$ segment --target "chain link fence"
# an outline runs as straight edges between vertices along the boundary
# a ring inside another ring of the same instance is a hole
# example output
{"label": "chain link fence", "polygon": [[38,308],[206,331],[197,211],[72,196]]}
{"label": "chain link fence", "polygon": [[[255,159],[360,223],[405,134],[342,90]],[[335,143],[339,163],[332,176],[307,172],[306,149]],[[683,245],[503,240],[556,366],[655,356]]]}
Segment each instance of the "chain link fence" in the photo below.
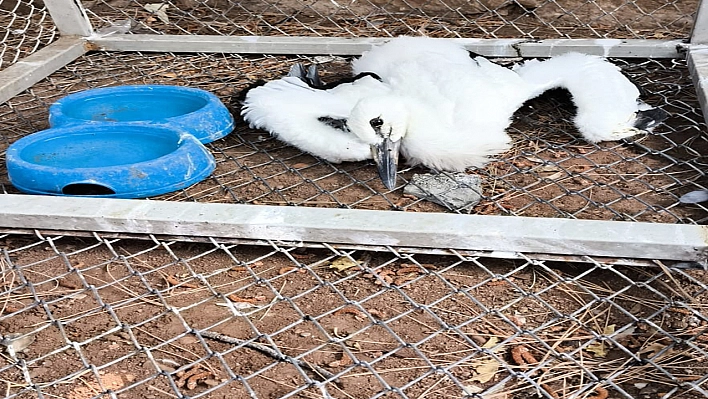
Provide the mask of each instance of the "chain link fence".
{"label": "chain link fence", "polygon": [[[114,236],[93,232],[0,231],[0,381],[5,398],[34,398],[454,398],[510,399],[521,398],[708,398],[708,272],[672,262],[473,252],[439,249],[343,246],[332,243],[296,243],[131,235]],[[594,145],[581,140],[572,123],[573,109],[566,92],[552,92],[530,102],[517,112],[510,130],[515,147],[484,168],[470,171],[483,179],[481,202],[454,204],[407,195],[401,189],[425,168],[402,169],[396,190],[385,190],[370,162],[331,164],[296,150],[238,121],[234,133],[209,145],[218,167],[206,181],[154,200],[434,212],[694,224],[706,223],[706,207],[678,203],[681,194],[706,187],[706,124],[684,59],[611,59],[646,92],[643,99],[672,115],[654,134]],[[99,35],[139,34],[388,37],[402,34],[456,37],[547,39],[688,39],[698,2],[673,0],[273,1],[179,0],[172,1],[94,0],[82,4]],[[7,179],[3,151],[17,139],[47,127],[48,106],[61,97],[84,89],[130,84],[167,84],[197,87],[213,92],[238,115],[237,95],[256,80],[281,78],[294,62],[318,63],[327,82],[348,75],[349,58],[326,55],[192,54],[93,51],[73,61],[0,106],[0,193],[18,194]],[[54,41],[58,35],[41,0],[0,0],[1,70]],[[494,59],[507,67],[519,59]]]}
{"label": "chain link fence", "polygon": [[302,0],[278,2],[211,0],[178,0],[172,1],[99,0],[85,2],[90,16],[96,27],[125,26],[126,21],[132,23],[134,33],[227,35],[300,35],[323,36],[389,36],[418,34],[445,37],[518,38],[628,38],[647,39],[686,38],[690,31],[698,1],[658,0],[597,0],[593,1],[543,0],[458,0],[326,1]]}
{"label": "chain link fence", "polygon": [[49,14],[41,0],[1,0],[0,5],[0,70],[33,53],[51,43],[57,38],[58,34]]}
{"label": "chain link fence", "polygon": [[270,242],[260,246],[216,241],[188,242],[150,236],[137,240],[90,234],[80,238],[36,234],[32,235],[7,234],[0,236],[1,295],[0,322],[5,352],[0,359],[0,378],[6,398],[46,397],[82,398],[198,398],[462,398],[706,398],[708,325],[706,272],[666,266],[657,260],[655,268],[627,267],[588,258],[579,263],[543,261],[521,255],[516,259],[500,259],[442,249],[433,254],[406,252],[391,247],[377,252],[339,248],[325,243],[304,247]]}
{"label": "chain link fence", "polygon": [[[235,133],[209,146],[217,160],[217,169],[210,178],[185,190],[159,197],[171,201],[226,202],[274,205],[291,205],[468,213],[676,223],[701,223],[707,210],[702,206],[680,204],[677,199],[686,192],[705,187],[706,143],[705,124],[684,60],[613,60],[649,94],[645,98],[650,104],[663,107],[672,117],[653,134],[616,142],[590,144],[581,139],[572,122],[573,106],[566,94],[555,92],[530,102],[518,112],[509,131],[515,142],[513,149],[494,162],[473,172],[483,179],[482,199],[477,205],[437,203],[404,194],[400,187],[410,182],[413,175],[428,172],[422,167],[401,171],[398,189],[391,191],[384,189],[371,162],[331,164],[287,146],[263,132],[253,131],[239,120]],[[96,52],[80,58],[0,107],[7,126],[0,134],[5,146],[23,136],[47,127],[47,109],[52,102],[65,95],[84,89],[125,84],[172,84],[198,87],[215,93],[238,114],[238,107],[231,100],[256,79],[270,79],[285,75],[293,62],[319,62],[327,80],[347,76],[349,59],[338,57],[307,57],[194,54],[187,55]],[[7,180],[3,163],[0,167],[0,183],[4,192],[17,193]]]}

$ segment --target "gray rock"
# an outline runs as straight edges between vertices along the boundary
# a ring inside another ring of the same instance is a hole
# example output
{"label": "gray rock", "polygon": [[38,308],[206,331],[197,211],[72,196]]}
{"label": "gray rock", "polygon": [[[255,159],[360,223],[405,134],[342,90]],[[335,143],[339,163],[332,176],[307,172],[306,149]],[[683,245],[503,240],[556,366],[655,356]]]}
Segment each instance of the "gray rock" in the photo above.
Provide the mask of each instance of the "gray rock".
{"label": "gray rock", "polygon": [[404,188],[404,194],[411,195],[424,199],[455,210],[463,210],[468,212],[481,200],[481,177],[474,175],[470,175],[462,172],[454,173],[443,172],[438,174],[415,174],[411,180]]}

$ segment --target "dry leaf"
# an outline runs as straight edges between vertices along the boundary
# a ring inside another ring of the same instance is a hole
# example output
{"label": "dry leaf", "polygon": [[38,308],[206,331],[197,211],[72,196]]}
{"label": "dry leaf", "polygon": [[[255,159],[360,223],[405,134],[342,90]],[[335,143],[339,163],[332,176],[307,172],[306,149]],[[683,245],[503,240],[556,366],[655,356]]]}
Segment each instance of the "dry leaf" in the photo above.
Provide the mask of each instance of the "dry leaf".
{"label": "dry leaf", "polygon": [[[477,374],[469,380],[474,381],[481,383],[485,383],[491,380],[496,374],[500,366],[500,363],[492,357],[486,357],[478,362],[473,368]],[[492,336],[481,348],[490,349],[498,344],[498,339],[499,338]]]}
{"label": "dry leaf", "polygon": [[169,24],[169,20],[166,11],[169,5],[165,3],[152,3],[150,4],[144,4],[143,8],[157,17],[161,21],[166,24]]}
{"label": "dry leaf", "polygon": [[[668,346],[659,342],[653,342],[637,352],[639,354],[646,354],[646,357],[651,358],[655,356]],[[658,357],[653,359],[653,361],[657,361],[673,354],[673,349],[667,349],[663,354]]]}
{"label": "dry leaf", "polygon": [[556,180],[562,177],[566,176],[566,173],[562,171],[560,171],[545,177],[547,179],[552,180]]}
{"label": "dry leaf", "polygon": [[477,374],[469,380],[476,381],[480,383],[485,383],[491,380],[496,374],[501,364],[493,358],[489,357],[473,368]]}
{"label": "dry leaf", "polygon": [[619,340],[631,337],[634,333],[636,329],[636,327],[632,326],[624,331],[615,335],[614,340]]}
{"label": "dry leaf", "polygon": [[354,261],[347,257],[340,257],[331,262],[331,263],[328,268],[335,269],[340,272],[344,271],[348,269],[357,265],[357,262]]}
{"label": "dry leaf", "polygon": [[[599,342],[586,346],[585,351],[593,353],[594,357],[604,358],[607,354],[607,347],[604,342]],[[611,324],[604,328],[603,335],[612,335],[615,331],[615,325]]]}
{"label": "dry leaf", "polygon": [[0,342],[2,345],[6,346],[7,351],[13,358],[15,353],[24,351],[26,349],[35,341],[35,334],[10,333],[11,334],[7,334],[3,337],[0,335],[3,338]]}
{"label": "dry leaf", "polygon": [[475,385],[464,385],[463,388],[463,395],[470,395],[477,394],[483,391],[483,388]]}
{"label": "dry leaf", "polygon": [[601,342],[589,345],[585,348],[586,351],[592,353],[595,357],[602,358],[606,357],[607,353],[605,344]]}
{"label": "dry leaf", "polygon": [[476,394],[483,399],[507,399],[508,395],[506,390],[504,389],[506,384],[503,382],[492,387],[486,389],[472,384],[464,385],[462,391],[463,395],[471,396]]}
{"label": "dry leaf", "polygon": [[489,338],[489,339],[482,347],[482,348],[489,349],[497,345],[497,344],[499,340],[497,337],[493,336]]}

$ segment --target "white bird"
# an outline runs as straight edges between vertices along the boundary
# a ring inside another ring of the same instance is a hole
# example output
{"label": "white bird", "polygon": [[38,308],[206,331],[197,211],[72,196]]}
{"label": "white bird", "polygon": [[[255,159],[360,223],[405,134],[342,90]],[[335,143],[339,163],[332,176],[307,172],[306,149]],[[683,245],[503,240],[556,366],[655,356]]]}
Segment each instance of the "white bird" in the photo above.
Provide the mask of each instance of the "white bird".
{"label": "white bird", "polygon": [[389,91],[389,87],[370,74],[365,74],[347,83],[338,85],[330,89],[317,89],[307,85],[319,79],[316,74],[308,76],[290,72],[296,76],[288,76],[251,89],[246,94],[241,113],[251,128],[264,129],[277,138],[306,152],[335,163],[346,161],[358,161],[372,159],[371,147],[349,131],[347,124],[347,118],[359,100],[368,96],[382,94]]}
{"label": "white bird", "polygon": [[242,115],[251,127],[265,129],[282,140],[312,154],[334,162],[373,158],[386,188],[394,188],[399,151],[410,165],[422,164],[438,170],[459,171],[484,165],[491,157],[508,150],[511,140],[505,131],[515,111],[526,101],[552,88],[567,88],[577,108],[576,125],[587,141],[617,140],[652,128],[667,116],[663,111],[649,107],[638,100],[639,91],[614,65],[599,57],[571,53],[543,61],[529,61],[510,70],[479,56],[472,57],[463,47],[450,40],[415,37],[398,37],[374,48],[352,63],[353,73],[361,78],[329,88],[313,88],[306,83],[312,77],[287,77],[250,90],[243,101]]}

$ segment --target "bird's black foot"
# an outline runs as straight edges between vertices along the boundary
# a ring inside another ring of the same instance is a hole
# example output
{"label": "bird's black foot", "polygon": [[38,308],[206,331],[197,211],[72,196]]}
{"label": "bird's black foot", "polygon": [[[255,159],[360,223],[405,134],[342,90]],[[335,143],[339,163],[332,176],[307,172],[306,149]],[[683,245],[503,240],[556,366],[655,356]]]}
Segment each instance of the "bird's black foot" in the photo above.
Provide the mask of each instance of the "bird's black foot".
{"label": "bird's black foot", "polygon": [[292,77],[296,77],[303,81],[309,86],[316,89],[322,89],[325,85],[320,78],[319,75],[318,69],[316,64],[312,64],[307,68],[301,63],[296,63],[291,67],[289,72],[287,76]]}
{"label": "bird's black foot", "polygon": [[653,109],[638,111],[636,114],[636,119],[634,123],[634,127],[638,129],[647,131],[653,128],[662,122],[666,120],[669,116],[667,112],[659,108],[651,108]]}

